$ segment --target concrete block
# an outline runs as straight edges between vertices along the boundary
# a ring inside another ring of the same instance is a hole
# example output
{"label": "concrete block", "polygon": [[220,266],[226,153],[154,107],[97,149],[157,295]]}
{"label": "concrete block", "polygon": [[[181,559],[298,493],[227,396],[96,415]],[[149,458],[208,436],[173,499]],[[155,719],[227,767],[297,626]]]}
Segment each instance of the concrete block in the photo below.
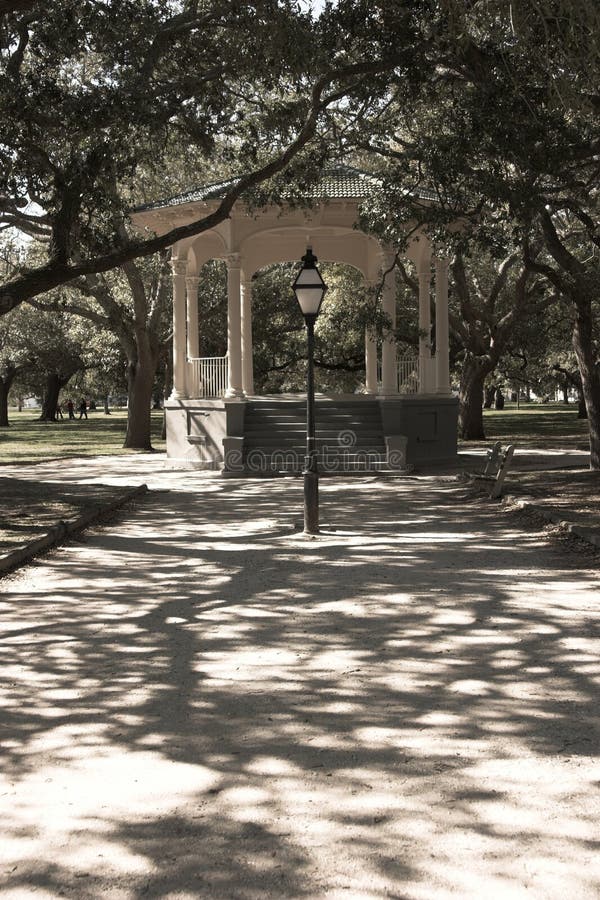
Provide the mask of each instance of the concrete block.
{"label": "concrete block", "polygon": [[404,435],[385,435],[386,455],[386,461],[389,468],[394,469],[404,469],[407,465],[407,454],[408,438]]}

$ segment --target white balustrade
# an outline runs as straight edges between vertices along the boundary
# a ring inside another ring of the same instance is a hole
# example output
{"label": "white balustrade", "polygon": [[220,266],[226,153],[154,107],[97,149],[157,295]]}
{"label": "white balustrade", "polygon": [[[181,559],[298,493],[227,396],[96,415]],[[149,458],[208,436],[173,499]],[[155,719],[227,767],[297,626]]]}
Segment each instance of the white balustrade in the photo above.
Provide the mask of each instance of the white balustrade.
{"label": "white balustrade", "polygon": [[[423,359],[419,360],[416,356],[401,357],[397,361],[398,393],[410,395],[419,393],[419,385],[422,384],[426,386],[426,391],[432,392],[431,386],[435,384],[435,378],[436,374],[435,365],[436,360],[435,356],[429,359]],[[378,383],[381,384],[381,368],[378,364]]]}
{"label": "white balustrade", "polygon": [[193,399],[210,398],[218,398],[225,394],[228,384],[228,356],[218,357],[194,358],[187,360],[188,370],[188,396]]}
{"label": "white balustrade", "polygon": [[[398,357],[396,361],[397,371],[397,387],[398,393],[410,395],[418,393],[419,385],[419,359],[415,356]],[[381,362],[378,360],[377,369],[377,377],[379,389],[381,388],[382,380],[382,369]]]}
{"label": "white balustrade", "polygon": [[397,358],[397,376],[398,392],[401,394],[414,394],[418,393],[419,385],[419,363],[418,358],[411,356]]}

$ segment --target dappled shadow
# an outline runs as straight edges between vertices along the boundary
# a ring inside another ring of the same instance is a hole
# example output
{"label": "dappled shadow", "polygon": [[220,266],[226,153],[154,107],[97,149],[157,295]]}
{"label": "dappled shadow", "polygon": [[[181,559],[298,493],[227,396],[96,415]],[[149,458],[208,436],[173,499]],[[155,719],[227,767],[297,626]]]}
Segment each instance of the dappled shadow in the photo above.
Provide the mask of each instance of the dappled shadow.
{"label": "dappled shadow", "polygon": [[109,508],[123,497],[124,489],[113,485],[105,485],[96,482],[87,484],[69,483],[47,480],[42,475],[31,479],[0,476],[0,554],[9,552],[19,546],[35,540],[62,521],[73,521],[85,514],[99,513]]}
{"label": "dappled shadow", "polygon": [[[33,569],[6,582],[2,608],[6,695],[2,711],[2,768],[6,781],[5,834],[18,863],[6,882],[14,892],[29,884],[74,896],[163,896],[180,891],[208,897],[319,896],[336,891],[362,897],[475,895],[525,889],[592,897],[598,888],[598,787],[585,764],[600,751],[597,585],[576,556],[561,555],[500,517],[494,505],[469,502],[461,489],[414,480],[394,482],[323,480],[321,494],[322,537],[312,542],[293,530],[301,517],[301,481],[225,481],[192,477],[178,490],[148,495],[133,517],[54,554]],[[39,809],[51,808],[51,824]]]}

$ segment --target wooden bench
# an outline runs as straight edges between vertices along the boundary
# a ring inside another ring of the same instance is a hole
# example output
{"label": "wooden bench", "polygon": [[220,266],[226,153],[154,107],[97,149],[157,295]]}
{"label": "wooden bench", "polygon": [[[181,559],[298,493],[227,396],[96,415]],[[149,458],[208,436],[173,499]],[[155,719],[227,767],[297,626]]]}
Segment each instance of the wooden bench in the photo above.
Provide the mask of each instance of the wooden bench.
{"label": "wooden bench", "polygon": [[515,447],[511,444],[503,448],[500,441],[497,441],[490,450],[487,451],[486,464],[483,472],[473,474],[469,477],[475,485],[488,490],[491,498],[499,498],[502,494],[503,486],[507,471],[513,455]]}

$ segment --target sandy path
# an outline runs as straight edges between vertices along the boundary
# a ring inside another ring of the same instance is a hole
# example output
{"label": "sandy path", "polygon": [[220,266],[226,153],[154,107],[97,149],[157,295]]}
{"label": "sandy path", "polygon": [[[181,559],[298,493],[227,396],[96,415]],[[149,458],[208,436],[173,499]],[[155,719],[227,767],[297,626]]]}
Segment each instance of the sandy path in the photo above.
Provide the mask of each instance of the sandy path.
{"label": "sandy path", "polygon": [[2,697],[0,897],[217,898],[313,897],[344,898],[597,898],[600,893],[600,785],[598,689],[600,677],[598,579],[577,557],[540,541],[488,506],[465,504],[460,488],[423,481],[388,482],[331,480],[322,483],[322,519],[328,530],[317,542],[292,532],[302,498],[299,480],[242,482],[180,473],[154,477],[154,488],[130,513],[2,581]]}

